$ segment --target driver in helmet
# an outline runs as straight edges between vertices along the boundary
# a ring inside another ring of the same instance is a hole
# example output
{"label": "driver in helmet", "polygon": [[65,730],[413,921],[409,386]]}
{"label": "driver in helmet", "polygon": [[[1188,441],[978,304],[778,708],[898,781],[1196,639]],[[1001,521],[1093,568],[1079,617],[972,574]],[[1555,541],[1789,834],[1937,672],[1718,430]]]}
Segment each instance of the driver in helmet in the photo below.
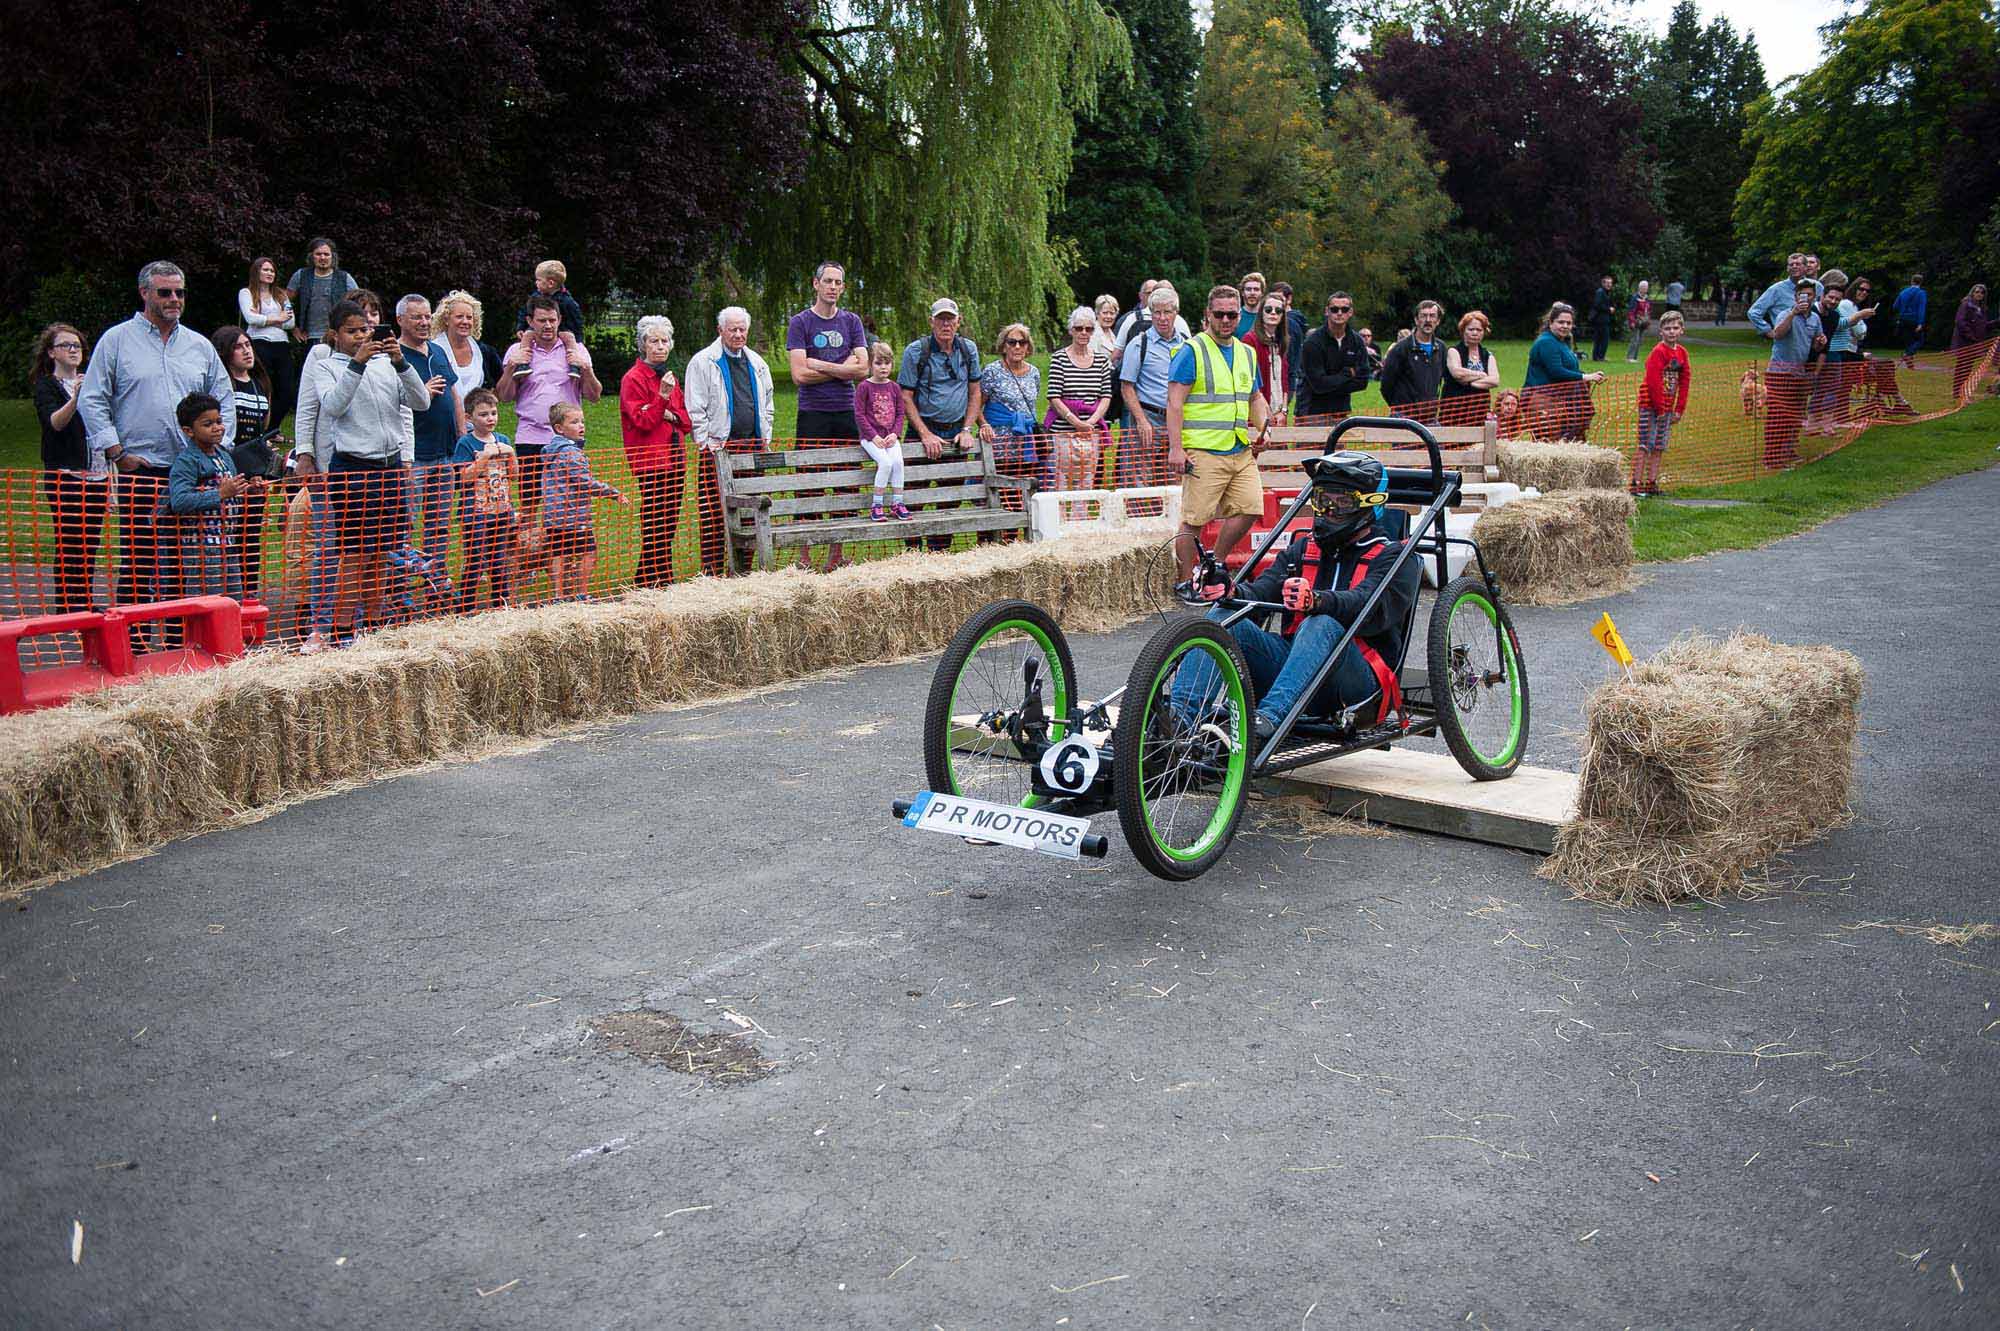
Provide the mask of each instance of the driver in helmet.
{"label": "driver in helmet", "polygon": [[[1386,503],[1384,467],[1369,453],[1343,451],[1304,462],[1312,483],[1313,526],[1277,556],[1263,574],[1237,588],[1240,598],[1284,603],[1287,611],[1275,633],[1244,618],[1229,628],[1246,659],[1259,700],[1253,723],[1254,742],[1261,748],[1388,573],[1404,543],[1390,540],[1377,522]],[[1379,723],[1401,709],[1401,695],[1392,663],[1402,659],[1406,629],[1422,576],[1419,563],[1414,558],[1404,563],[1341,656],[1333,672],[1308,705],[1309,713],[1324,716],[1380,695],[1371,723]],[[1210,583],[1200,590],[1205,599],[1219,599],[1224,588]]]}

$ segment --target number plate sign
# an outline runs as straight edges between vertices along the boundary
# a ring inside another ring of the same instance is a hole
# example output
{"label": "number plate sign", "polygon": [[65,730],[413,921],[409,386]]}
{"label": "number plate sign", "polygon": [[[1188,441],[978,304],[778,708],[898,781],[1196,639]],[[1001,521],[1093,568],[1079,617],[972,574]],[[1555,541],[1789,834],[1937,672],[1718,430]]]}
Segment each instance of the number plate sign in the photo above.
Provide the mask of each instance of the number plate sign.
{"label": "number plate sign", "polygon": [[917,795],[903,821],[906,827],[958,836],[970,840],[995,842],[1062,858],[1080,858],[1083,839],[1090,826],[1088,819],[1044,812],[1029,808],[1002,805],[923,790]]}
{"label": "number plate sign", "polygon": [[1049,788],[1071,794],[1079,794],[1089,789],[1100,769],[1100,757],[1097,749],[1081,737],[1073,735],[1045,750],[1038,764],[1040,773]]}

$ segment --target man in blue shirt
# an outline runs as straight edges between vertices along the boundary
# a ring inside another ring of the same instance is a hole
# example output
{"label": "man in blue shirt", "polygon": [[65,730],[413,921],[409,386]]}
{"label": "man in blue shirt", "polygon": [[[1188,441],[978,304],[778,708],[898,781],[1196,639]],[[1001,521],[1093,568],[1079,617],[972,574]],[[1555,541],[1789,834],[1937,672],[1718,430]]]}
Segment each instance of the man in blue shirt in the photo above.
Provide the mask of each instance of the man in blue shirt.
{"label": "man in blue shirt", "polygon": [[1821,284],[1809,275],[1806,255],[1795,252],[1788,257],[1786,276],[1775,282],[1762,293],[1746,312],[1746,318],[1756,330],[1768,338],[1772,336],[1772,327],[1779,316],[1794,303],[1797,283],[1802,280],[1809,281],[1813,288],[1815,302],[1821,293]]}
{"label": "man in blue shirt", "polygon": [[413,464],[408,509],[411,522],[422,521],[422,551],[442,557],[448,552],[451,511],[457,490],[457,469],[451,460],[458,438],[465,433],[463,406],[456,390],[457,372],[447,348],[431,342],[432,310],[426,297],[414,293],[403,296],[396,305],[396,319],[405,358],[431,393],[428,408],[413,414]]}
{"label": "man in blue shirt", "polygon": [[[100,459],[116,469],[121,541],[115,603],[136,606],[172,595],[172,581],[163,579],[154,516],[165,498],[170,465],[187,443],[176,416],[179,403],[191,393],[203,392],[219,400],[224,431],[222,447],[226,452],[233,442],[236,416],[229,376],[210,340],[180,324],[187,296],[184,272],[168,261],[154,261],[140,270],[138,288],[143,310],[101,335],[77,399],[93,463]],[[178,646],[178,627],[168,632],[166,646]]]}
{"label": "man in blue shirt", "polygon": [[[897,380],[905,405],[908,437],[922,441],[928,460],[940,459],[947,438],[958,448],[972,449],[982,406],[979,353],[968,338],[962,336],[960,311],[955,301],[944,296],[930,306],[930,334],[907,345],[902,356]],[[923,537],[925,548],[939,552],[950,547],[950,534]],[[980,544],[992,543],[998,533],[981,531],[977,538]],[[912,485],[914,491],[933,487],[936,483]]]}
{"label": "man in blue shirt", "polygon": [[[1179,297],[1172,287],[1156,283],[1140,322],[1125,344],[1119,372],[1120,387],[1127,409],[1119,453],[1120,484],[1172,483],[1163,473],[1169,369],[1188,339],[1179,329]],[[1126,481],[1128,447],[1149,465],[1131,472],[1137,479]]]}
{"label": "man in blue shirt", "polygon": [[1896,339],[1905,345],[1904,362],[1906,368],[1911,367],[1916,353],[1922,348],[1924,330],[1927,320],[1927,293],[1922,284],[1924,276],[1920,273],[1913,273],[1909,279],[1909,283],[1896,297],[1894,307],[1897,323]]}
{"label": "man in blue shirt", "polygon": [[1800,433],[1808,383],[1807,363],[1817,349],[1824,349],[1826,340],[1817,311],[1818,291],[1816,282],[1803,276],[1794,283],[1792,304],[1778,315],[1765,335],[1773,341],[1766,377],[1764,464],[1777,470],[1797,462],[1796,442]]}

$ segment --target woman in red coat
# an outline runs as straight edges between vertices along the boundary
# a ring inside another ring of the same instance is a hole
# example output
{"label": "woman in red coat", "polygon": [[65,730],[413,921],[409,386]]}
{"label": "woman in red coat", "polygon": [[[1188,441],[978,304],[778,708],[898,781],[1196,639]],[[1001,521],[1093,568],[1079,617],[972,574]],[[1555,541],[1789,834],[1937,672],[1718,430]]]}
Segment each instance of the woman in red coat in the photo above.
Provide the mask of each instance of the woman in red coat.
{"label": "woman in red coat", "polygon": [[[621,381],[619,401],[625,458],[641,493],[642,546],[633,582],[638,586],[662,587],[673,580],[672,542],[678,526],[686,466],[685,436],[693,427],[678,381],[666,365],[673,346],[673,324],[663,316],[642,316],[635,329],[640,355]],[[722,517],[718,503],[715,513],[701,513],[704,572],[709,570],[710,528],[718,551],[721,543]]]}

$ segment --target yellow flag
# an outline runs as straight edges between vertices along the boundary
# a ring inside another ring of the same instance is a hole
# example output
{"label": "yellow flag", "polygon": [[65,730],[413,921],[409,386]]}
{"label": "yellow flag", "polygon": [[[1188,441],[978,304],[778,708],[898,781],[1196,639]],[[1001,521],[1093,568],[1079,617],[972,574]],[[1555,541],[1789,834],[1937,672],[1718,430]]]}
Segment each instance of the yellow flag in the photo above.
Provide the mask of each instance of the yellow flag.
{"label": "yellow flag", "polygon": [[1592,635],[1608,654],[1629,672],[1634,660],[1607,611],[1591,630]]}

